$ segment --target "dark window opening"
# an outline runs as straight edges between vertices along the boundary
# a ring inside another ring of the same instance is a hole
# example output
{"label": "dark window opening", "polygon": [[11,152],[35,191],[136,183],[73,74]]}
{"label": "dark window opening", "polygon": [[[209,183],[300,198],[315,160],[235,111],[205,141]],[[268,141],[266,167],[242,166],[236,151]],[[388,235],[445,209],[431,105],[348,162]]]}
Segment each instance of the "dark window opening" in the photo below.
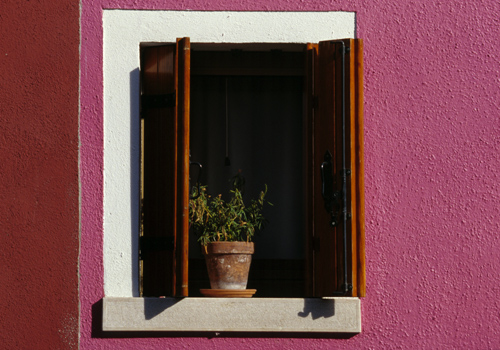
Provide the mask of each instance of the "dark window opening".
{"label": "dark window opening", "polygon": [[[274,206],[265,208],[264,214],[268,220],[266,228],[255,236],[256,251],[253,256],[248,288],[257,289],[256,297],[304,297],[304,260],[305,256],[304,201],[304,135],[303,122],[304,75],[305,67],[303,45],[300,52],[279,50],[251,51],[232,48],[228,51],[197,51],[194,45],[191,55],[191,74],[190,145],[191,159],[203,164],[201,183],[207,184],[211,194],[229,195],[229,179],[241,170],[245,180],[245,199],[255,198],[266,183],[268,187],[268,199]],[[210,288],[205,265],[196,237],[190,236],[189,282],[191,295],[199,295],[199,288]]]}

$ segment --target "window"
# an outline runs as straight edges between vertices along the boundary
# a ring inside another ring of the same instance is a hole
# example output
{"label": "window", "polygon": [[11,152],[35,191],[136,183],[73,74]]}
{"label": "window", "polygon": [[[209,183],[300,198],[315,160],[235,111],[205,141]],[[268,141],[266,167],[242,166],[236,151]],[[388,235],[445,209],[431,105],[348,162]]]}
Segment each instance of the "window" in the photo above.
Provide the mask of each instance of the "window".
{"label": "window", "polygon": [[[295,121],[289,132],[271,130],[265,137],[264,146],[285,140],[292,134],[292,143],[301,150],[295,151],[302,170],[290,181],[295,182],[290,191],[280,189],[278,196],[285,198],[292,196],[294,205],[280,220],[294,220],[292,226],[300,227],[296,236],[303,239],[305,249],[284,265],[282,259],[271,259],[278,267],[278,274],[298,261],[298,268],[292,270],[291,280],[299,280],[304,294],[291,296],[365,296],[364,268],[363,166],[362,115],[362,40],[348,39],[296,46],[227,46],[199,45],[200,50],[192,49],[189,38],[178,39],[176,44],[153,46],[144,45],[141,50],[142,100],[141,104],[144,130],[144,234],[141,240],[141,251],[143,274],[143,292],[145,296],[192,296],[189,266],[196,262],[190,254],[187,215],[189,188],[189,164],[190,148],[208,148],[193,141],[193,132],[206,116],[230,110],[227,106],[210,107],[214,110],[201,116],[209,102],[216,105],[222,94],[226,103],[236,86],[242,91],[239,96],[259,91],[280,92],[270,98],[275,102],[279,100],[299,102],[296,107],[287,105]],[[214,99],[200,101],[205,83]],[[227,139],[228,115],[222,115],[226,128],[220,136]],[[276,108],[276,103],[269,105],[258,99],[263,109]],[[262,281],[265,290],[273,297],[273,288]],[[221,159],[229,155],[227,142]],[[269,158],[279,157],[279,151]],[[267,260],[263,267],[270,266]],[[217,93],[216,85],[222,93]]]}

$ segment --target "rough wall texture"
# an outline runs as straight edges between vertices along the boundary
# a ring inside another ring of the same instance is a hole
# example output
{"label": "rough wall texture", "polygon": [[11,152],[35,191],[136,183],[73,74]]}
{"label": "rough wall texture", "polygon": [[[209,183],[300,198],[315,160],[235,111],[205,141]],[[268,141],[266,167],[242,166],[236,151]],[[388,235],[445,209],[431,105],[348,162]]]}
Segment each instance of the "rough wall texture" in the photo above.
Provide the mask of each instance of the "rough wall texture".
{"label": "rough wall texture", "polygon": [[78,305],[79,188],[78,175],[79,27],[79,0],[59,1],[44,0],[25,2],[7,0],[0,3],[0,199],[0,250],[0,347],[4,349],[73,349],[78,347],[79,318]]}
{"label": "rough wall texture", "polygon": [[[499,52],[496,41],[500,34],[500,2],[491,0],[470,2],[440,1],[380,0],[376,2],[315,0],[306,2],[296,0],[224,1],[117,0],[111,1],[83,0],[82,5],[81,102],[82,174],[81,343],[84,349],[234,348],[243,349],[279,348],[306,349],[410,348],[415,349],[451,348],[491,349],[500,348],[500,299],[499,218],[500,123],[498,116],[500,96]],[[367,295],[362,302],[364,332],[348,340],[333,339],[141,338],[114,339],[96,338],[97,332],[92,333],[93,308],[97,310],[102,294],[102,40],[101,8],[197,10],[287,11],[357,11],[357,36],[365,39],[365,104]]]}

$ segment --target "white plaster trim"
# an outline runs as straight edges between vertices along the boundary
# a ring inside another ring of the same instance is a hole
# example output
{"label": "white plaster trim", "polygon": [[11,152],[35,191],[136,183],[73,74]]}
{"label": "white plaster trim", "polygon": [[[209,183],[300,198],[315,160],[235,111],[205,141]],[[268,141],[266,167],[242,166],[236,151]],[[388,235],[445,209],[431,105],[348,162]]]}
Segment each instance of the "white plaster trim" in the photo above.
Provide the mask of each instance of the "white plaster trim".
{"label": "white plaster trim", "polygon": [[268,298],[186,298],[182,299],[168,298],[103,298],[103,331],[199,331],[222,332],[280,332],[361,333],[360,299],[356,298],[348,298],[340,297],[325,299],[300,299],[290,298],[286,299]]}
{"label": "white plaster trim", "polygon": [[139,46],[141,42],[174,42],[177,37],[190,36],[191,42],[216,43],[233,42],[240,43],[257,42],[296,43],[317,42],[323,40],[355,37],[355,13],[351,12],[217,12],[169,11],[103,10],[104,137],[104,290],[105,296],[122,297],[138,296],[138,282],[139,141]]}

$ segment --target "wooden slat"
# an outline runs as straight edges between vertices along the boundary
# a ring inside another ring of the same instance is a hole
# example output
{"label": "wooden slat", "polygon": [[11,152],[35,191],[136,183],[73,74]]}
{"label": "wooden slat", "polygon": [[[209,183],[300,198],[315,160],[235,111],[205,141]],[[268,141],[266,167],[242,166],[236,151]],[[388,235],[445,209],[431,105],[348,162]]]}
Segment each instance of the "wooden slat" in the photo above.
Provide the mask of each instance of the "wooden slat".
{"label": "wooden slat", "polygon": [[314,174],[313,170],[315,166],[313,154],[314,100],[315,102],[314,89],[314,69],[317,58],[318,44],[307,43],[306,52],[304,88],[304,120],[303,124],[304,136],[304,204],[304,208],[305,244],[305,291],[305,296],[314,296],[314,290],[314,214],[315,207],[314,194]]}
{"label": "wooden slat", "polygon": [[346,86],[348,93],[346,104],[348,114],[347,133],[349,167],[351,170],[351,175],[348,179],[349,191],[349,200],[348,204],[351,215],[351,219],[348,226],[350,255],[349,265],[349,269],[351,273],[352,293],[353,296],[364,296],[366,292],[365,283],[365,263],[364,240],[364,180],[363,171],[364,167],[363,148],[363,78],[362,41],[359,39],[347,39],[343,41],[350,52],[346,55],[348,78],[346,82]]}
{"label": "wooden slat", "polygon": [[[333,110],[334,124],[334,131],[335,145],[332,153],[334,161],[334,188],[342,192],[342,174],[343,170],[342,155],[343,139],[342,120],[343,106],[344,102],[342,92],[343,87],[342,74],[343,69],[341,55],[342,46],[340,42],[332,42],[334,53],[333,57],[334,63],[334,90],[333,94],[334,104]],[[335,287],[334,291],[342,290],[342,286],[345,282],[344,271],[344,251],[343,247],[344,243],[343,230],[344,232],[344,223],[342,217],[342,199],[339,202],[339,214],[336,227],[334,251],[335,261],[335,271],[333,275],[336,277],[335,282]],[[347,115],[348,106],[344,106]],[[332,295],[335,292],[328,292],[328,295]],[[350,270],[350,265],[346,268]],[[349,227],[346,228],[349,232]],[[347,99],[349,97],[343,96]]]}
{"label": "wooden slat", "polygon": [[348,51],[345,56],[346,72],[346,147],[347,168],[352,172],[347,178],[348,192],[348,211],[351,217],[348,223],[348,249],[350,249],[350,258],[348,261],[348,267],[350,274],[350,282],[352,285],[352,295],[356,296],[358,293],[358,287],[357,278],[358,272],[357,268],[358,264],[358,252],[357,250],[358,242],[356,234],[358,224],[357,219],[358,215],[357,198],[357,182],[358,174],[356,146],[356,141],[357,131],[355,126],[356,122],[356,95],[355,62],[356,53],[353,39],[343,39],[345,47]]}
{"label": "wooden slat", "polygon": [[358,244],[357,245],[357,296],[362,297],[366,296],[365,237],[365,223],[364,200],[364,117],[363,72],[363,41],[357,38],[354,42],[355,56],[354,55],[355,64],[355,79],[356,83],[355,96],[355,110],[356,117],[355,121],[356,135],[356,149],[357,171],[356,183],[357,227],[356,236]]}
{"label": "wooden slat", "polygon": [[189,209],[189,162],[190,110],[190,41],[188,37],[181,39],[177,39],[177,56],[176,64],[178,73],[177,78],[178,86],[177,90],[178,148],[177,170],[178,188],[178,201],[176,247],[176,283],[175,296],[188,296],[188,273],[189,251],[189,225],[188,221]]}

